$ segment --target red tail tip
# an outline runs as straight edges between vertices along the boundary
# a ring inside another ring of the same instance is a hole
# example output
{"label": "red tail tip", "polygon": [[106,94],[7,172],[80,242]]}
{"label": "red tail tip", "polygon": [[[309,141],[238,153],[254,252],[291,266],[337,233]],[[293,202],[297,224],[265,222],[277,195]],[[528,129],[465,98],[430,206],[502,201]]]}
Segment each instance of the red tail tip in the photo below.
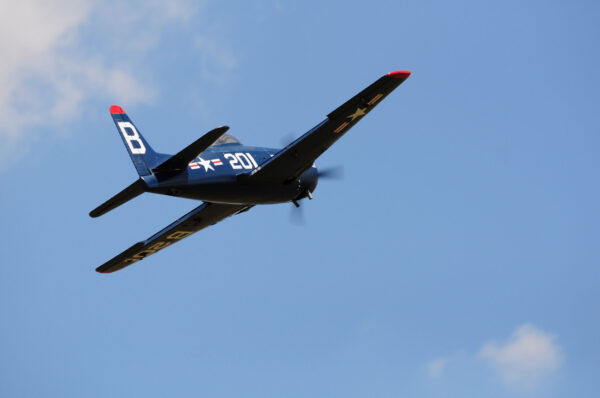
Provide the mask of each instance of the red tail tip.
{"label": "red tail tip", "polygon": [[411,72],[406,70],[402,71],[394,71],[387,74],[387,76],[394,77],[392,78],[407,79],[411,74]]}
{"label": "red tail tip", "polygon": [[120,106],[114,105],[110,107],[110,113],[113,114],[124,114],[126,113]]}

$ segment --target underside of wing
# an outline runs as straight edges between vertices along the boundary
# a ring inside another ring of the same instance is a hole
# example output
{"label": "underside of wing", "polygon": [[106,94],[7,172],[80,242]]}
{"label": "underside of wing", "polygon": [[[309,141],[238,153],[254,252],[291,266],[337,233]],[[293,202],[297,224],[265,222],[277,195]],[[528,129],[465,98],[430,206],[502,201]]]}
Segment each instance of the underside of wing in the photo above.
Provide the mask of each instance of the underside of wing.
{"label": "underside of wing", "polygon": [[290,181],[296,178],[311,166],[316,159],[368,113],[399,85],[411,75],[409,71],[396,71],[385,75],[332,112],[328,114],[326,119],[284,148],[272,158],[253,171],[250,177],[255,180],[262,181]]}
{"label": "underside of wing", "polygon": [[149,238],[134,245],[96,269],[99,273],[109,273],[117,271],[153,254],[162,249],[180,240],[189,236],[198,231],[216,223],[232,215],[249,209],[249,206],[239,205],[231,205],[211,203],[204,203],[199,206]]}

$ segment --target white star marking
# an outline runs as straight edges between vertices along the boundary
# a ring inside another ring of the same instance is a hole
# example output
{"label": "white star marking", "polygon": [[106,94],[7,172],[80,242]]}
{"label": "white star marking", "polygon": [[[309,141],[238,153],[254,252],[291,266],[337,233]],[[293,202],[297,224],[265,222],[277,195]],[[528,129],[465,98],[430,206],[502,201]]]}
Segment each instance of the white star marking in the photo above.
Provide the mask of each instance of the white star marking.
{"label": "white star marking", "polygon": [[201,158],[198,159],[200,159],[197,163],[204,167],[206,172],[210,169],[214,171],[214,169],[212,165],[210,160],[205,160]]}

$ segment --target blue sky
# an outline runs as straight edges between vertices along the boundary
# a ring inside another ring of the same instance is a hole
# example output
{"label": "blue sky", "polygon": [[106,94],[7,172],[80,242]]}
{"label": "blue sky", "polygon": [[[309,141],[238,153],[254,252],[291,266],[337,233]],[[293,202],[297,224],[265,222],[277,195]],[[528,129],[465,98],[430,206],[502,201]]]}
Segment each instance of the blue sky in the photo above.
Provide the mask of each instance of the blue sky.
{"label": "blue sky", "polygon": [[[591,396],[598,392],[600,368],[599,271],[598,136],[600,8],[596,2],[352,1],[168,2],[128,2],[112,7],[100,2],[23,1],[0,4],[0,85],[0,205],[3,223],[0,261],[0,395],[14,397],[47,396],[120,396],[400,397],[538,397]],[[277,147],[285,137],[305,133],[333,109],[386,72],[408,68],[414,74],[316,163],[320,166],[344,165],[344,180],[321,182],[312,201],[304,204],[305,226],[289,224],[290,205],[260,206],[199,233],[123,271],[110,275],[96,274],[94,268],[137,241],[146,238],[198,204],[192,201],[146,194],[100,218],[90,219],[87,212],[135,180],[136,174],[107,111],[111,104],[121,104],[156,150],[173,154],[212,128],[226,123],[244,144]]]}

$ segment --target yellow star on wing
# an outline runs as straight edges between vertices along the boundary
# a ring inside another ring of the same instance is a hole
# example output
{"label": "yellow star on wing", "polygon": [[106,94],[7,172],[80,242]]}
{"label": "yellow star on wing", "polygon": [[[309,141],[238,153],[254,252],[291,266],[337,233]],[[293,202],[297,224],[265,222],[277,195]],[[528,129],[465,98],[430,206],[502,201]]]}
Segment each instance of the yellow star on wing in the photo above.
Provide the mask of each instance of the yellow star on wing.
{"label": "yellow star on wing", "polygon": [[368,108],[356,108],[358,109],[354,112],[354,114],[348,116],[348,118],[352,119],[350,121],[352,122],[357,118],[366,114],[365,111]]}

